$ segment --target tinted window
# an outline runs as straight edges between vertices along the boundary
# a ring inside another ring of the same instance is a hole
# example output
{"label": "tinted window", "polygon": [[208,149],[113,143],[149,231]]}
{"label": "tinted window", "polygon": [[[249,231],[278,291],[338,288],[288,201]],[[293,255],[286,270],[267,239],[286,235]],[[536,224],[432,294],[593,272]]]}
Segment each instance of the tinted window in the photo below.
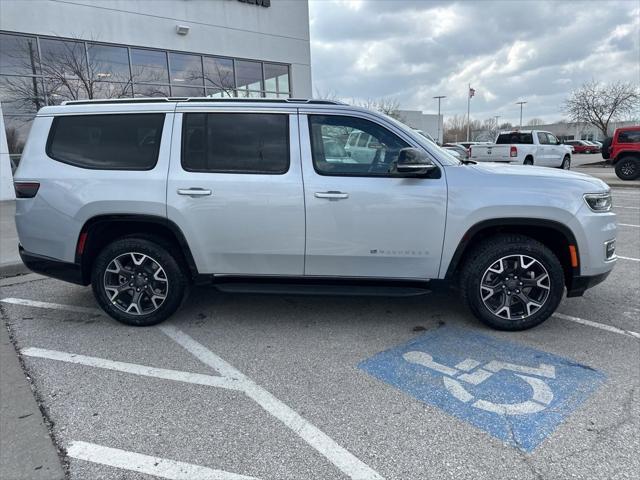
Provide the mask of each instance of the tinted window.
{"label": "tinted window", "polygon": [[618,138],[618,142],[621,143],[639,143],[640,141],[640,131],[623,131],[619,133]]}
{"label": "tinted window", "polygon": [[[310,115],[309,119],[312,153],[314,167],[318,173],[326,175],[371,176],[392,176],[396,175],[395,167],[399,152],[403,148],[410,146],[394,134],[377,124],[363,119],[345,116],[330,116]],[[357,146],[353,145],[350,140],[360,134]]]}
{"label": "tinted window", "polygon": [[98,115],[64,116],[55,118],[47,145],[47,154],[53,159],[83,168],[113,170],[148,170],[153,168],[157,161],[165,114],[113,114],[111,115]]}
{"label": "tinted window", "polygon": [[283,114],[203,113],[184,114],[182,140],[182,165],[185,170],[192,171],[227,173],[282,174],[289,169],[289,137],[288,116]]}
{"label": "tinted window", "polygon": [[496,144],[533,144],[533,138],[531,133],[512,132],[510,133],[504,133],[499,135],[496,141]]}
{"label": "tinted window", "polygon": [[132,74],[134,82],[151,83],[168,83],[168,72],[166,52],[141,49],[131,49],[131,54]]}

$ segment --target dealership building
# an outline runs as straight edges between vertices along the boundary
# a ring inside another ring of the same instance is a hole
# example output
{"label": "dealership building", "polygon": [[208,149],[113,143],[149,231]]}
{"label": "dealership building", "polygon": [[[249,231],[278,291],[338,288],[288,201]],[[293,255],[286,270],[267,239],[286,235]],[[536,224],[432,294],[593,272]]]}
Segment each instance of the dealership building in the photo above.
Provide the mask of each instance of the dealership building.
{"label": "dealership building", "polygon": [[101,98],[168,97],[229,97],[304,98],[312,95],[311,78],[308,4],[306,0],[64,0],[0,0],[0,106],[4,125],[0,134],[0,199],[12,198],[11,163],[16,164],[38,108],[69,100]]}

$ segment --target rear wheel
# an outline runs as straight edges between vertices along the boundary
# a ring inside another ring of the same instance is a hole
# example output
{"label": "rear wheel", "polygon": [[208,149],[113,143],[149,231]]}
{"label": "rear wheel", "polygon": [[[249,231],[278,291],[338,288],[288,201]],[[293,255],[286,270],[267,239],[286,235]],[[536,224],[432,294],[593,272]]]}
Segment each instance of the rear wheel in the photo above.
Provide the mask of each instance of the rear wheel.
{"label": "rear wheel", "polygon": [[623,180],[634,180],[640,177],[640,160],[634,157],[626,156],[617,161],[615,165],[615,172],[618,177]]}
{"label": "rear wheel", "polygon": [[483,241],[467,256],[468,262],[463,268],[461,276],[461,287],[465,301],[476,317],[486,324],[496,329],[514,331],[527,329],[542,323],[554,312],[562,298],[564,291],[564,275],[561,263],[553,253],[546,246],[531,238],[519,235],[499,235]]}
{"label": "rear wheel", "polygon": [[98,255],[92,268],[92,289],[97,300],[102,309],[113,318],[125,324],[136,326],[148,326],[160,323],[176,311],[185,295],[187,280],[179,264],[167,248],[151,240],[140,238],[124,238],[107,245]]}
{"label": "rear wheel", "polygon": [[524,161],[523,165],[530,165],[528,166],[534,165],[534,163],[533,158],[529,157],[527,157]]}
{"label": "rear wheel", "polygon": [[569,170],[570,168],[571,163],[569,155],[565,155],[565,156],[561,165],[560,168],[565,170]]}

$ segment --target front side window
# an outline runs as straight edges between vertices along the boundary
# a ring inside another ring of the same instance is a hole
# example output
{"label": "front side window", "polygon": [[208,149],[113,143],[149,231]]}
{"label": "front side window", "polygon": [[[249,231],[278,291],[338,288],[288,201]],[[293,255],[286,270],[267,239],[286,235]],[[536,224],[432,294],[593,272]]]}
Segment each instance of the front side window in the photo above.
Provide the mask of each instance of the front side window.
{"label": "front side window", "polygon": [[223,113],[185,113],[183,117],[182,146],[182,166],[186,171],[227,173],[274,174],[285,174],[289,167],[289,133],[288,114]]}
{"label": "front side window", "polygon": [[[355,176],[402,176],[396,172],[396,165],[400,149],[411,146],[388,130],[373,122],[356,117],[321,115],[309,115],[309,121],[312,156],[315,170],[322,175]],[[352,142],[353,137],[359,135],[358,143]]]}
{"label": "front side window", "polygon": [[157,162],[165,114],[110,114],[108,115],[84,115],[62,116],[54,119],[47,145],[47,155],[58,161],[83,168],[111,170],[151,170]]}
{"label": "front side window", "polygon": [[549,133],[547,133],[548,140],[550,144],[554,145],[558,144],[558,139],[553,135]]}
{"label": "front side window", "polygon": [[538,142],[541,144],[547,144],[549,143],[548,138],[546,133],[542,132],[537,132],[537,134]]}

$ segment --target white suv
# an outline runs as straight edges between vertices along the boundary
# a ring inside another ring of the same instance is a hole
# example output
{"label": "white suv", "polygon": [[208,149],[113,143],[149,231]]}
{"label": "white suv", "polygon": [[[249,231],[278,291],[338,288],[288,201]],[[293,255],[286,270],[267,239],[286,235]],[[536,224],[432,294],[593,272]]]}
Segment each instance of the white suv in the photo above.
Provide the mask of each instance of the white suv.
{"label": "white suv", "polygon": [[[119,101],[78,101],[39,110],[14,179],[17,198],[16,219],[23,262],[34,271],[83,285],[91,284],[99,305],[111,316],[130,325],[152,325],[165,319],[178,308],[191,282],[211,282],[220,289],[290,291],[292,284],[322,292],[351,291],[416,292],[439,280],[457,283],[476,317],[497,329],[519,330],[539,324],[553,313],[567,288],[568,296],[577,296],[607,276],[615,264],[616,221],[607,184],[586,175],[538,167],[528,168],[459,161],[410,128],[382,114],[329,101],[307,100],[142,99]],[[348,158],[354,138],[366,138],[367,155]]]}

